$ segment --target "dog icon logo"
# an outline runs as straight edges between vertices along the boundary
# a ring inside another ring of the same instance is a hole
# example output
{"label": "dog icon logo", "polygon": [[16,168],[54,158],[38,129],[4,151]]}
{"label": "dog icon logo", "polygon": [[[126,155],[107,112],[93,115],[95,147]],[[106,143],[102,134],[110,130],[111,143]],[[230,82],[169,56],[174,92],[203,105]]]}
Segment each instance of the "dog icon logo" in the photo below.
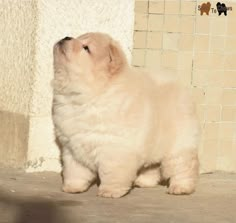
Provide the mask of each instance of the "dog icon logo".
{"label": "dog icon logo", "polygon": [[205,3],[200,4],[202,5],[198,5],[198,11],[200,11],[200,13],[201,17],[204,13],[209,16],[209,14],[210,12],[214,14],[216,14],[218,11],[218,16],[219,16],[223,13],[226,17],[228,12],[233,10],[232,7],[233,6],[227,7],[225,4],[225,3],[218,2],[216,5],[216,8],[212,7],[211,8],[211,3],[209,2]]}
{"label": "dog icon logo", "polygon": [[227,15],[227,8],[225,4],[223,2],[222,5],[219,1],[216,5],[219,17],[223,12],[226,17]]}
{"label": "dog icon logo", "polygon": [[209,2],[205,3],[202,3],[202,4],[199,8],[201,16],[202,15],[205,13],[207,14],[205,15],[209,15],[209,14],[211,7],[211,3]]}

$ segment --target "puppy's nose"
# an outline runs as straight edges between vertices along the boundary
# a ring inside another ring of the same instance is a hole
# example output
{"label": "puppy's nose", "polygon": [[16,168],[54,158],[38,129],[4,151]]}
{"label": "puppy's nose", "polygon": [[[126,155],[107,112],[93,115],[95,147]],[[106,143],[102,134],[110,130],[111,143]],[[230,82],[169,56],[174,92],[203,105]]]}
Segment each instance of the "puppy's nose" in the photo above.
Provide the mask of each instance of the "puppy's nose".
{"label": "puppy's nose", "polygon": [[66,37],[61,40],[66,40],[64,41],[68,40],[71,40],[73,38],[71,37]]}
{"label": "puppy's nose", "polygon": [[66,37],[62,39],[57,43],[60,45],[64,45],[62,44],[66,41],[68,41],[74,38],[70,37]]}

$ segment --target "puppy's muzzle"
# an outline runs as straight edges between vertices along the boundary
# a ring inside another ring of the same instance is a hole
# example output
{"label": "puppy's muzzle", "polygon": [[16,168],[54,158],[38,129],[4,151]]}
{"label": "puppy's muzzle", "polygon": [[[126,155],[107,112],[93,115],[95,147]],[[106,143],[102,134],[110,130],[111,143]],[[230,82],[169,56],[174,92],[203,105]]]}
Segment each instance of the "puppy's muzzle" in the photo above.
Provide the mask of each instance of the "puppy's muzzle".
{"label": "puppy's muzzle", "polygon": [[66,37],[62,39],[58,42],[59,45],[63,45],[64,42],[74,39],[71,37]]}
{"label": "puppy's muzzle", "polygon": [[66,46],[69,41],[73,39],[72,37],[66,37],[62,39],[55,44],[54,49],[54,55],[58,53],[56,52],[59,52],[65,55],[66,47],[68,46]]}

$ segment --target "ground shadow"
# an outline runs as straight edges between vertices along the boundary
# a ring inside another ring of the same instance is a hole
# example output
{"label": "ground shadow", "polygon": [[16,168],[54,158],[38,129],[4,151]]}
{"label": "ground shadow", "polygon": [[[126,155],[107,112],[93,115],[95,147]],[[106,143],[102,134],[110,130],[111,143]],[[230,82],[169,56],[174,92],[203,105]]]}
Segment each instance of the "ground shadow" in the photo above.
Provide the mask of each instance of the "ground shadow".
{"label": "ground shadow", "polygon": [[[0,204],[6,206],[10,213],[16,213],[15,220],[11,223],[65,223],[70,222],[69,216],[65,212],[62,207],[65,206],[73,206],[82,205],[77,201],[62,200],[58,200],[54,201],[49,199],[38,197],[25,197],[15,196],[9,193],[4,192],[0,190]],[[5,222],[10,222],[6,219],[1,219]],[[79,218],[76,222],[83,222]]]}

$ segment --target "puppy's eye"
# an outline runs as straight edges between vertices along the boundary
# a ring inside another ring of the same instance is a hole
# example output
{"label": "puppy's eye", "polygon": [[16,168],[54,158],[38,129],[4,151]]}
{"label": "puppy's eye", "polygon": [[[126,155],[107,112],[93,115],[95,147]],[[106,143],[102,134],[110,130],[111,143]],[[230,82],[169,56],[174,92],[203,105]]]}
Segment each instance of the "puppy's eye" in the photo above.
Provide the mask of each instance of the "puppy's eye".
{"label": "puppy's eye", "polygon": [[90,50],[88,46],[84,45],[83,48],[83,49],[89,53],[90,53]]}

